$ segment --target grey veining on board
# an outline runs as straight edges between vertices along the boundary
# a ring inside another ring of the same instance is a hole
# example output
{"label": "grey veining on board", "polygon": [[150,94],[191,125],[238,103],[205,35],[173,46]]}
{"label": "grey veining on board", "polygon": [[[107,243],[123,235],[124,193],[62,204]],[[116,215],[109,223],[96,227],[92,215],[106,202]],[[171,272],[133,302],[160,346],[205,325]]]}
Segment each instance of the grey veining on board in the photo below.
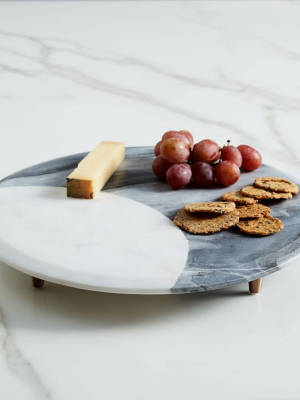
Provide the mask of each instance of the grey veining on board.
{"label": "grey veining on board", "polygon": [[[250,281],[278,270],[288,261],[300,254],[300,201],[299,196],[294,196],[292,200],[272,201],[266,202],[272,209],[272,215],[281,218],[285,226],[284,230],[275,235],[264,237],[249,236],[240,232],[235,228],[212,235],[194,235],[184,232],[189,242],[189,253],[186,265],[172,290],[175,293],[204,291],[221,288],[235,284]],[[111,193],[138,201],[156,209],[171,219],[185,203],[201,201],[215,201],[219,199],[222,193],[230,189],[219,187],[211,189],[199,189],[192,186],[182,190],[174,191],[164,182],[159,181],[153,174],[151,166],[154,157],[152,147],[136,147],[126,149],[126,159],[107,183],[103,190]],[[86,153],[61,158],[37,165],[18,172],[0,182],[0,186],[65,186],[65,178],[71,172]],[[239,189],[244,186],[252,183],[257,176],[281,176],[285,178],[286,174],[264,164],[259,170],[249,173],[242,173],[240,179],[230,190]]]}

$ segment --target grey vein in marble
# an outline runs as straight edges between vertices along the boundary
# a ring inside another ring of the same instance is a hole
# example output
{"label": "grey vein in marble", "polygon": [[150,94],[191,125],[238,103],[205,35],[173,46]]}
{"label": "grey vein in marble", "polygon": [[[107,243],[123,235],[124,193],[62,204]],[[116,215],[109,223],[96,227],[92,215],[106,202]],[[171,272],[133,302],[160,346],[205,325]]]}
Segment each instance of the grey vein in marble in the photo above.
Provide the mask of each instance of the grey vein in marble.
{"label": "grey vein in marble", "polygon": [[5,358],[8,369],[12,372],[14,376],[26,383],[32,392],[32,399],[41,400],[50,400],[51,398],[49,391],[45,388],[37,372],[16,346],[13,339],[12,335],[7,324],[5,320],[4,314],[0,306],[0,344],[2,344],[2,354]]}
{"label": "grey vein in marble", "polygon": [[[282,110],[289,112],[300,110],[300,99],[290,96],[246,82],[241,82],[223,73],[218,72],[215,79],[203,79],[166,69],[151,61],[138,58],[134,55],[115,54],[105,48],[104,50],[88,46],[84,46],[75,40],[67,40],[54,37],[36,37],[31,35],[0,31],[0,37],[15,39],[25,43],[31,43],[37,46],[37,51],[27,53],[26,50],[0,45],[0,51],[28,60],[37,64],[37,69],[31,67],[21,68],[17,65],[2,63],[0,67],[1,71],[17,74],[29,78],[35,78],[52,75],[98,92],[121,97],[134,101],[145,103],[171,112],[212,127],[220,128],[232,134],[242,137],[251,143],[254,139],[249,128],[242,128],[235,123],[217,118],[208,117],[202,112],[194,111],[171,103],[139,90],[121,86],[95,77],[81,71],[76,67],[51,62],[51,56],[56,53],[71,54],[84,58],[92,62],[104,62],[122,66],[126,65],[140,68],[167,79],[172,79],[192,87],[198,87],[202,89],[210,89],[215,91],[231,93],[245,100],[245,95],[249,95],[246,101],[253,104],[265,114],[266,107],[273,110]],[[282,155],[284,150],[285,155],[289,156],[293,154],[294,161],[299,161],[297,153],[293,152],[292,146],[284,141],[283,133],[277,132],[280,137],[280,142],[285,144],[277,154]],[[299,54],[284,48],[279,50],[285,52],[296,60]],[[261,143],[261,150],[268,150],[267,143]],[[255,40],[266,42],[264,38],[255,35]],[[268,132],[272,138],[276,132],[271,128]],[[265,43],[275,48],[281,45],[274,43]],[[270,120],[267,114],[265,123],[271,127]],[[200,25],[205,25],[205,21],[199,20]]]}
{"label": "grey vein in marble", "polygon": [[298,154],[292,146],[288,146],[287,141],[283,139],[283,135],[281,135],[276,124],[275,115],[274,111],[272,107],[267,106],[265,107],[266,113],[266,120],[269,126],[271,131],[276,138],[278,143],[285,149],[288,156],[295,160],[299,161]]}
{"label": "grey vein in marble", "polygon": [[[18,38],[32,42],[37,44],[40,48],[39,56],[30,56],[27,54],[4,47],[0,47],[0,51],[4,51],[41,64],[43,70],[26,70],[14,67],[4,64],[0,65],[0,68],[4,71],[15,73],[29,77],[36,77],[40,75],[51,74],[70,81],[93,90],[102,92],[149,104],[202,123],[207,125],[214,126],[224,129],[228,132],[243,136],[246,139],[251,137],[246,130],[226,121],[216,119],[212,119],[198,113],[179,107],[155,97],[137,90],[119,86],[96,78],[84,73],[78,69],[49,62],[49,56],[52,52],[61,51],[74,54],[98,61],[107,61],[122,65],[123,64],[131,65],[145,68],[153,72],[182,82],[189,85],[221,91],[232,92],[239,94],[249,93],[250,94],[274,103],[274,107],[282,107],[299,110],[300,108],[300,102],[298,99],[288,98],[276,93],[244,83],[236,82],[226,78],[224,76],[216,82],[214,82],[170,72],[148,62],[132,57],[119,55],[91,56],[81,49],[81,46],[75,42],[71,42],[73,49],[61,49],[49,44],[56,40],[45,38],[37,38],[32,36],[15,34],[1,31],[0,35]],[[65,43],[69,43],[69,41],[61,41]]]}

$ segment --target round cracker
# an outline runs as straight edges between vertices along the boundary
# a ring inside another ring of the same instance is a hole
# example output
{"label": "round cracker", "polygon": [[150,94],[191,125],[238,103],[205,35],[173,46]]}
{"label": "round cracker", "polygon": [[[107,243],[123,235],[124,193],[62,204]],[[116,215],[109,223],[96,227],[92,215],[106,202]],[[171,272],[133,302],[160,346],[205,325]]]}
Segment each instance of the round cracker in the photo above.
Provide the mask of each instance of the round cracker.
{"label": "round cracker", "polygon": [[283,229],[284,225],[280,219],[269,216],[253,220],[241,221],[237,223],[237,227],[243,232],[252,235],[258,235],[265,236],[277,233],[278,232]]}
{"label": "round cracker", "polygon": [[188,204],[184,207],[185,211],[192,213],[198,212],[205,213],[209,213],[224,214],[230,212],[234,210],[236,206],[234,202],[204,202],[200,203],[194,203]]}
{"label": "round cracker", "polygon": [[247,219],[260,218],[268,215],[271,211],[271,209],[261,204],[255,204],[251,205],[248,205],[237,207],[237,211],[239,212],[239,216],[240,220],[243,219]]}
{"label": "round cracker", "polygon": [[239,220],[238,213],[235,211],[220,215],[216,214],[194,213],[190,213],[181,208],[177,213],[173,221],[175,225],[186,231],[190,233],[197,234],[206,234],[218,232],[222,230],[225,230],[235,225]]}
{"label": "round cracker", "polygon": [[224,193],[221,198],[222,200],[236,203],[237,204],[242,204],[249,205],[254,204],[258,202],[258,200],[254,198],[246,196],[241,193],[241,191],[229,191],[231,192]]}
{"label": "round cracker", "polygon": [[290,193],[285,193],[273,192],[262,189],[252,186],[247,186],[243,188],[242,187],[241,191],[244,195],[255,198],[260,200],[263,199],[285,199],[292,198],[292,194]]}
{"label": "round cracker", "polygon": [[299,192],[299,187],[294,183],[286,179],[277,177],[260,177],[255,180],[254,185],[256,187],[264,189],[275,192],[282,192],[287,193],[298,194]]}

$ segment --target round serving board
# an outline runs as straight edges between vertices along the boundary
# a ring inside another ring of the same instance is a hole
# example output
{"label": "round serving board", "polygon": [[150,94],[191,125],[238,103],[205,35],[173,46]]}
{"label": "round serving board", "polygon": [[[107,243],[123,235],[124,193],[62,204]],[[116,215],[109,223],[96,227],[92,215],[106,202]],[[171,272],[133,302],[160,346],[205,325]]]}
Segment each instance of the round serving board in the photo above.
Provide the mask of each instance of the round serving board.
{"label": "round serving board", "polygon": [[292,200],[270,201],[266,204],[272,208],[272,215],[281,219],[286,227],[275,235],[260,237],[246,235],[234,228],[211,235],[193,235],[182,231],[173,224],[172,220],[178,210],[188,203],[204,201],[217,201],[224,192],[241,188],[252,183],[259,176],[288,176],[272,167],[264,165],[254,172],[241,174],[239,181],[230,188],[199,189],[193,186],[177,191],[172,190],[167,184],[156,179],[152,172],[153,147],[126,148],[126,158],[95,200],[66,198],[65,179],[87,153],[78,154],[50,161],[25,169],[10,176],[0,182],[0,258],[9,265],[32,276],[52,282],[85,289],[118,293],[142,293],[146,294],[199,292],[221,288],[240,283],[252,281],[281,269],[300,254],[300,195],[294,196]]}

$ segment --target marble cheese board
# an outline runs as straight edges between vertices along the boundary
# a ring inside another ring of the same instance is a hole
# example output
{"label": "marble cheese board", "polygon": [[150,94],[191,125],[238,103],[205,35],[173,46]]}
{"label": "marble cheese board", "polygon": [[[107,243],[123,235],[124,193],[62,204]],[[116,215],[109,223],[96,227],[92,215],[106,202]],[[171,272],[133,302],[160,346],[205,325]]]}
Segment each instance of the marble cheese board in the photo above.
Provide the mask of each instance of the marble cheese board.
{"label": "marble cheese board", "polygon": [[[71,199],[66,197],[66,178],[87,153],[73,155],[46,162],[23,170],[0,181],[0,259],[9,265],[29,275],[48,281],[84,289],[117,293],[147,294],[199,292],[217,289],[255,280],[281,269],[300,255],[300,194],[289,200],[266,202],[272,209],[272,215],[281,218],[286,228],[277,234],[265,237],[249,236],[240,232],[236,228],[210,235],[193,235],[182,231],[172,223],[172,218],[185,203],[201,201],[216,201],[229,188],[199,189],[193,186],[175,192],[165,183],[160,181],[153,175],[151,165],[154,157],[152,147],[126,147],[126,158],[95,200]],[[236,190],[251,183],[259,176],[289,176],[269,166],[263,164],[259,170],[249,173],[242,173],[239,181],[229,189]]]}

